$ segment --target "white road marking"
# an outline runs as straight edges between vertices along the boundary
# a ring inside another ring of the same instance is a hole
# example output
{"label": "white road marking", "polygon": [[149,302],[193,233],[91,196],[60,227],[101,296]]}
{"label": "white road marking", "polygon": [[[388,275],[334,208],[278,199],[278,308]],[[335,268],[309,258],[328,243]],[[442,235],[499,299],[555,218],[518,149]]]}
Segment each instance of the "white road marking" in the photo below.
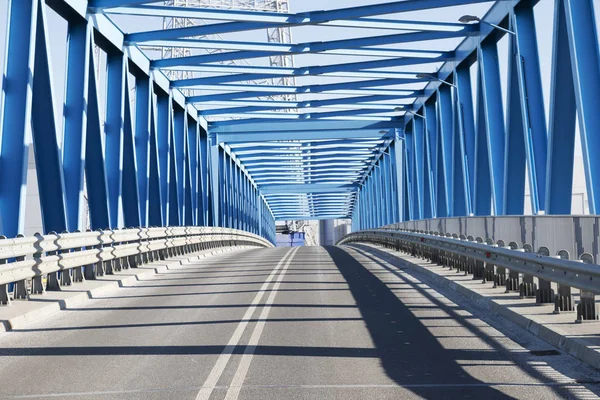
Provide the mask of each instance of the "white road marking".
{"label": "white road marking", "polygon": [[295,249],[290,249],[279,262],[265,281],[241,320],[228,343],[225,347],[196,397],[196,400],[205,400],[209,399],[228,362],[244,331],[256,309],[256,305],[260,302],[269,285],[289,256]]}
{"label": "white road marking", "polygon": [[254,352],[260,340],[268,315],[284,276],[295,254],[295,251],[287,260],[287,261],[276,280],[258,320],[235,374],[224,400],[237,400],[252,360]]}

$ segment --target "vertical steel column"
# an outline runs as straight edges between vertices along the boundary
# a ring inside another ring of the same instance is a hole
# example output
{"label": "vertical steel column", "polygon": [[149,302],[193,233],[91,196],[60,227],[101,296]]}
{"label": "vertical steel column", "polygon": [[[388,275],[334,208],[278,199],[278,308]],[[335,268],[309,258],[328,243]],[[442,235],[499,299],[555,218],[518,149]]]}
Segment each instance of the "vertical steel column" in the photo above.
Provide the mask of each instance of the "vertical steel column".
{"label": "vertical steel column", "polygon": [[134,142],[134,135],[132,121],[132,115],[129,85],[129,77],[127,65],[125,63],[125,81],[124,102],[124,118],[122,148],[122,184],[121,195],[123,215],[123,222],[125,227],[140,227],[140,203],[138,195],[138,187],[136,166]]}
{"label": "vertical steel column", "polygon": [[460,131],[462,136],[462,152],[465,196],[466,202],[466,215],[473,215],[474,194],[473,191],[474,186],[475,166],[475,136],[475,121],[473,104],[471,79],[469,66],[465,64],[457,67],[454,75],[456,87],[458,119]]}
{"label": "vertical steel column", "polygon": [[157,121],[157,105],[153,95],[149,95],[151,100],[150,105],[149,155],[148,172],[149,177],[148,184],[148,209],[147,213],[148,217],[147,222],[147,226],[164,226],[166,221],[163,219],[162,206],[163,203],[162,198],[165,194],[161,193],[161,186],[160,166],[158,152]]}
{"label": "vertical steel column", "polygon": [[534,214],[537,214],[545,208],[547,147],[547,133],[540,65],[537,43],[535,20],[532,5],[524,2],[515,7],[513,19],[513,29],[516,34],[516,65],[518,70],[523,129],[525,142],[524,143],[526,153],[532,209]]}
{"label": "vertical steel column", "polygon": [[190,135],[193,135],[194,129],[189,129],[189,120],[186,114],[185,119],[184,152],[184,190],[183,194],[184,200],[184,207],[182,211],[182,215],[183,225],[188,226],[194,225],[194,221],[195,211],[193,205],[194,196],[193,195],[192,172],[196,170],[194,167],[193,171],[191,165],[193,156],[192,155],[196,147],[194,141],[194,148],[190,147]]}
{"label": "vertical steel column", "polygon": [[174,104],[172,104],[173,110],[173,137],[174,139],[171,145],[174,146],[175,168],[175,173],[174,175],[176,182],[175,186],[176,190],[176,198],[178,210],[178,217],[181,223],[184,216],[185,192],[185,152],[186,130],[186,115],[185,110]]}
{"label": "vertical steel column", "polygon": [[219,161],[218,165],[219,171],[219,195],[220,213],[219,218],[221,227],[229,227],[228,212],[227,183],[227,175],[226,160],[223,147],[218,146]]}
{"label": "vertical steel column", "polygon": [[153,104],[151,93],[152,78],[141,76],[136,76],[135,105],[135,150],[138,190],[140,221],[140,226],[147,226],[148,222],[149,185],[150,165],[151,160],[149,154],[150,139],[151,111]]}
{"label": "vertical steel column", "polygon": [[85,152],[85,176],[90,214],[91,229],[95,230],[100,229],[106,229],[110,227],[110,223],[108,199],[108,187],[105,166],[104,149],[102,137],[101,117],[100,106],[98,99],[98,86],[95,74],[96,68],[96,60],[94,59],[93,40],[93,36],[90,30],[90,39],[91,43],[89,48],[88,93],[87,118]]}
{"label": "vertical steel column", "polygon": [[405,163],[406,165],[405,170],[407,190],[408,212],[409,220],[414,220],[416,212],[417,200],[415,200],[416,195],[415,190],[415,184],[414,151],[413,134],[414,130],[412,125],[405,127],[404,137],[405,145]]}
{"label": "vertical steel column", "polygon": [[[413,218],[419,220],[424,218],[424,196],[425,186],[424,182],[425,166],[425,150],[424,127],[425,126],[423,118],[415,116],[413,118],[412,132],[414,149],[413,158],[414,159],[413,166],[415,172],[413,176],[415,180],[415,185],[414,183],[415,192],[413,196],[416,201]],[[420,109],[417,113],[422,116],[422,112]]]}
{"label": "vertical steel column", "polygon": [[168,165],[168,226],[180,226],[181,220],[178,182],[177,173],[177,154],[175,134],[175,118],[172,100],[169,105],[169,111],[171,115],[169,127]]}
{"label": "vertical steel column", "polygon": [[[453,185],[451,202],[452,202],[452,216],[467,216],[468,202],[469,198],[467,177],[466,154],[464,146],[464,136],[461,115],[461,104],[458,98],[458,92],[456,86],[451,86],[452,90],[453,127],[454,131],[452,139],[452,169]],[[455,73],[451,80],[456,81]]]}
{"label": "vertical steel column", "polygon": [[62,159],[65,188],[65,199],[67,210],[67,227],[69,231],[81,230],[81,205],[83,201],[83,191],[87,124],[88,92],[89,86],[91,26],[83,18],[69,22],[68,29],[67,73],[64,109]]}
{"label": "vertical steel column", "polygon": [[473,190],[474,198],[473,211],[476,216],[486,216],[491,214],[491,201],[492,197],[491,188],[491,174],[490,169],[486,122],[483,94],[482,79],[481,74],[478,74],[477,83],[477,116],[475,146],[475,162],[474,185]]}
{"label": "vertical steel column", "polygon": [[487,138],[487,144],[491,182],[491,186],[494,215],[504,215],[504,202],[503,200],[504,178],[505,129],[500,80],[500,76],[498,60],[497,45],[493,37],[483,41],[478,49],[481,75],[481,84],[483,96],[483,105],[485,112],[485,118]]}
{"label": "vertical steel column", "polygon": [[425,194],[429,196],[427,200],[430,206],[429,210],[426,209],[426,218],[430,217],[433,218],[437,216],[436,178],[438,167],[438,158],[437,154],[438,146],[438,136],[435,97],[425,103],[424,109],[426,140],[425,145],[427,156],[427,175],[425,178],[427,184],[428,182],[429,192]]}
{"label": "vertical steel column", "polygon": [[526,139],[524,133],[524,129],[529,130],[529,122],[523,123],[523,113],[528,113],[522,110],[523,107],[519,85],[519,68],[517,64],[521,62],[520,58],[517,54],[517,48],[516,41],[511,34],[509,44],[509,52],[508,81],[507,90],[508,94],[507,117],[507,125],[504,167],[505,165],[504,198],[504,210],[506,215],[522,215],[524,212],[525,178],[526,153],[525,146]]}
{"label": "vertical steel column", "polygon": [[555,0],[554,21],[551,88],[550,93],[550,117],[548,151],[546,186],[546,200],[545,209],[548,214],[562,214],[566,215],[571,213],[575,135],[577,112],[574,83],[574,79],[565,79],[565,77],[573,77],[572,62],[563,62],[570,57],[569,41],[565,11],[562,0]]}
{"label": "vertical steel column", "polygon": [[395,129],[393,144],[393,151],[392,162],[395,180],[396,193],[395,204],[397,212],[397,217],[396,221],[400,222],[404,221],[405,210],[404,209],[404,201],[406,194],[404,190],[405,185],[404,182],[404,158],[405,154],[404,147],[404,141],[401,132],[397,129]]}
{"label": "vertical steel column", "polygon": [[210,160],[210,185],[212,217],[212,226],[221,226],[222,220],[220,217],[220,193],[219,189],[220,185],[220,162],[219,164],[220,158],[217,135],[209,132],[208,135],[208,148],[209,152],[208,156]]}
{"label": "vertical steel column", "polygon": [[166,226],[169,224],[169,215],[168,204],[170,200],[169,184],[170,178],[170,146],[172,126],[171,103],[172,102],[170,96],[159,92],[157,95],[157,141],[158,161],[160,182],[161,202],[161,211],[163,220]]}
{"label": "vertical steel column", "polygon": [[121,211],[121,197],[123,160],[122,156],[124,119],[124,105],[125,92],[127,91],[125,78],[126,76],[125,66],[126,57],[116,49],[107,55],[107,87],[106,102],[105,141],[105,156],[108,190],[108,198],[110,218],[110,228],[118,228],[122,224]]}
{"label": "vertical steel column", "polygon": [[598,214],[600,210],[600,158],[596,154],[600,148],[600,112],[598,112],[598,93],[600,93],[600,58],[593,0],[563,0],[568,34],[576,101],[579,121],[579,125],[583,154],[583,161],[586,177],[588,200],[590,214]]}
{"label": "vertical steel column", "polygon": [[209,140],[209,135],[201,128],[199,137],[200,145],[199,151],[200,153],[200,163],[202,167],[200,171],[201,181],[201,195],[202,201],[203,225],[208,226],[213,226],[213,220],[212,197],[208,195],[211,193],[211,164],[210,166],[211,159],[209,156],[210,147]]}
{"label": "vertical steel column", "polygon": [[190,213],[191,225],[200,225],[198,217],[200,213],[198,212],[199,202],[199,192],[198,177],[200,169],[198,161],[198,150],[199,124],[188,116],[188,155],[187,159],[189,164],[190,178],[190,188],[189,190],[191,198],[191,208]]}
{"label": "vertical steel column", "polygon": [[[53,102],[53,87],[49,37],[46,33],[47,20],[45,9],[45,3],[38,2],[36,37],[34,61],[32,102],[32,110],[35,110],[35,116],[30,115],[33,132],[33,142],[41,210],[44,232],[56,231],[61,232],[67,229],[64,196],[65,189],[64,185],[60,152],[58,144]],[[22,183],[26,185],[26,178]]]}
{"label": "vertical steel column", "polygon": [[440,137],[438,149],[438,155],[441,168],[438,177],[438,195],[442,197],[438,199],[438,217],[448,217],[453,216],[453,191],[454,187],[453,180],[452,156],[453,152],[453,130],[454,126],[453,122],[452,87],[445,85],[441,85],[438,91],[438,111],[440,123]]}
{"label": "vertical steel column", "polygon": [[[0,209],[3,235],[11,238],[22,232],[24,225],[24,207],[27,169],[28,147],[31,139],[31,123],[30,123],[33,81],[31,75],[34,68],[34,56],[37,20],[38,0],[10,0],[9,5],[7,23],[7,39],[4,72],[4,80],[2,98],[1,130],[0,167]],[[5,84],[10,81],[10,85]]]}

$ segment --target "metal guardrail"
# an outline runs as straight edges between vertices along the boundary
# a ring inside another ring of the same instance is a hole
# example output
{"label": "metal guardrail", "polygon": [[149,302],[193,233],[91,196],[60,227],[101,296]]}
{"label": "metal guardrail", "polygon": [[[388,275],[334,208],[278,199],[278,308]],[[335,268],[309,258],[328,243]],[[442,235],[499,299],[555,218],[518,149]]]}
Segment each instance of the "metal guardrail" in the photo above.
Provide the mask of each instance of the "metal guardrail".
{"label": "metal guardrail", "polygon": [[233,246],[247,246],[272,247],[271,243],[262,237],[243,231],[226,228],[204,227],[171,227],[167,228],[144,228],[95,231],[41,235],[0,240],[0,304],[10,304],[11,298],[9,288],[13,293],[12,299],[26,299],[31,294],[40,294],[47,290],[60,290],[61,286],[83,281],[124,269],[134,268],[138,265],[213,248]]}
{"label": "metal guardrail", "polygon": [[[527,252],[523,249],[513,249],[507,246],[501,247],[496,244],[491,244],[432,233],[393,230],[387,229],[361,231],[347,235],[338,242],[339,245],[351,242],[364,242],[378,244],[411,254],[451,268],[473,274],[475,279],[482,278],[483,282],[492,281],[498,286],[506,285],[507,291],[519,291],[522,297],[536,297],[538,303],[555,303],[555,312],[573,311],[570,287],[581,289],[581,302],[577,306],[577,320],[598,320],[594,294],[600,294],[600,266],[592,264],[593,259],[588,258],[578,261],[562,259],[558,256],[551,256]],[[551,281],[557,284],[558,292],[556,296],[550,285]],[[533,276],[538,278],[539,289],[533,280]]]}

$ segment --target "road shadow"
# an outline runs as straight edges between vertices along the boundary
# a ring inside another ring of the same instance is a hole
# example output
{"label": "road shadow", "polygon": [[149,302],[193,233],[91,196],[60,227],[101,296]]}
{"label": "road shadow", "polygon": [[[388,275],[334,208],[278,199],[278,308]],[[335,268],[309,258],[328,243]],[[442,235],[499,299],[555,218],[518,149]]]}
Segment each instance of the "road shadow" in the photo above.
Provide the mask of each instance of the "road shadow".
{"label": "road shadow", "polygon": [[[370,246],[360,245],[351,245],[352,249],[386,271],[402,279],[404,285],[419,293],[438,309],[449,315],[447,319],[459,322],[459,326],[468,330],[478,339],[484,342],[491,350],[481,352],[483,357],[465,358],[465,354],[459,355],[461,350],[449,350],[441,347],[437,341],[438,335],[434,337],[408,309],[414,309],[415,305],[406,306],[385,284],[370,271],[360,265],[344,248],[326,248],[330,253],[344,260],[344,266],[340,270],[344,275],[353,276],[342,271],[350,265],[361,278],[376,286],[388,302],[396,305],[396,315],[388,309],[384,318],[404,316],[408,318],[402,321],[403,331],[415,333],[421,332],[424,347],[435,351],[415,352],[413,360],[419,360],[415,364],[425,364],[432,368],[436,375],[454,364],[454,369],[461,371],[468,365],[463,362],[458,365],[457,360],[485,360],[487,366],[493,360],[504,362],[514,362],[524,374],[540,382],[547,382],[550,389],[554,391],[557,398],[573,397],[573,393],[567,391],[538,369],[535,364],[544,364],[568,380],[570,371],[558,360],[554,362],[551,356],[533,358],[528,354],[541,351],[534,345],[519,343],[527,351],[513,352],[496,340],[496,338],[483,329],[491,327],[488,323],[469,313],[460,312],[464,307],[447,304],[434,295],[436,291],[420,273],[411,268],[409,263],[399,258],[391,260],[392,255]],[[579,382],[583,384],[590,383],[588,390],[600,395],[597,385],[600,382]],[[385,329],[382,321],[372,321],[373,329]],[[384,355],[388,360],[382,360],[382,365],[399,362],[388,355]],[[450,371],[446,379],[461,379],[460,372],[451,377]],[[496,331],[501,332],[503,337],[513,336],[509,333],[494,327]],[[382,346],[388,345],[385,340],[372,338],[375,342],[380,341]],[[451,302],[454,296],[443,295]],[[373,313],[367,306],[366,315]],[[373,319],[376,317],[371,315],[366,321]],[[390,303],[385,302],[385,308],[388,308]],[[428,347],[435,341],[434,348]],[[555,349],[548,344],[547,349]],[[357,304],[360,310],[361,306],[357,300]],[[407,275],[415,279],[407,279]],[[577,381],[577,377],[573,377],[573,381]],[[407,354],[410,359],[410,350]]]}

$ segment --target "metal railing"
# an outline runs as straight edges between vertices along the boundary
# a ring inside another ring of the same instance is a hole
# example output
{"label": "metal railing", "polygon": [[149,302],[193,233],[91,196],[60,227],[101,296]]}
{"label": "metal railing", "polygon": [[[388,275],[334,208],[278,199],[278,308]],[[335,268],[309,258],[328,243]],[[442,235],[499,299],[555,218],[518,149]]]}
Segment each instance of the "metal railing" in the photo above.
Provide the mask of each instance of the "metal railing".
{"label": "metal railing", "polygon": [[262,237],[243,231],[226,228],[204,227],[168,227],[166,228],[143,228],[116,230],[107,230],[41,235],[0,240],[0,304],[10,304],[11,299],[27,299],[30,294],[40,294],[47,290],[60,290],[60,287],[110,274],[125,269],[134,268],[139,265],[209,249],[234,246],[272,247],[271,243]]}
{"label": "metal railing", "polygon": [[[577,320],[598,320],[594,294],[600,294],[600,266],[593,264],[593,257],[584,257],[580,260],[567,260],[560,257],[530,252],[522,249],[458,237],[457,235],[385,229],[361,231],[347,235],[339,241],[338,245],[354,242],[358,243],[363,242],[377,244],[395,249],[468,274],[473,274],[474,279],[481,278],[483,282],[494,282],[495,286],[506,286],[506,290],[519,292],[522,297],[535,297],[538,303],[555,303],[555,312],[574,311],[571,287],[580,289],[580,302],[577,306]],[[555,296],[552,282],[557,285],[558,292]],[[538,284],[534,282],[533,277],[538,278]]]}

